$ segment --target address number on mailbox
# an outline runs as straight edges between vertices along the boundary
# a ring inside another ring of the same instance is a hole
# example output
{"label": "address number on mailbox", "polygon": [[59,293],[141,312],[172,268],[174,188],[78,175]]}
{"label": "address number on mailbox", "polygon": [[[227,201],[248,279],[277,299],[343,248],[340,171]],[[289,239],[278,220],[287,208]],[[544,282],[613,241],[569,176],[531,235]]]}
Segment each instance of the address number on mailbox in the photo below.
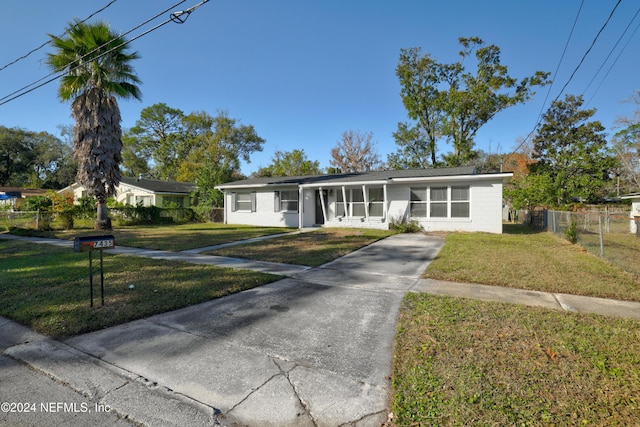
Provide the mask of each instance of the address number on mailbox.
{"label": "address number on mailbox", "polygon": [[93,236],[75,237],[74,242],[74,251],[79,252],[89,252],[95,250],[113,249],[115,246],[115,241],[114,236],[110,235],[106,235],[104,236]]}

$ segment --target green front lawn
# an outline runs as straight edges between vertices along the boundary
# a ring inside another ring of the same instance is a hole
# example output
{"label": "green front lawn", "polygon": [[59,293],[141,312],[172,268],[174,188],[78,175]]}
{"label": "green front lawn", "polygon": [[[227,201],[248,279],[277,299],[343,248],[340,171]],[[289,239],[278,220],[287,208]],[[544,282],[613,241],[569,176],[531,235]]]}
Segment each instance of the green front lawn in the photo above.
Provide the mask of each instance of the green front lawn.
{"label": "green front lawn", "polygon": [[64,239],[72,239],[76,236],[107,234],[114,235],[116,245],[158,250],[179,251],[204,247],[269,235],[292,232],[296,229],[280,227],[261,227],[238,225],[228,225],[216,223],[198,223],[194,224],[134,226],[115,227],[112,231],[103,233],[90,230],[72,230],[68,231],[58,230],[38,232],[26,231],[27,235],[34,235]]}
{"label": "green front lawn", "polygon": [[640,301],[640,278],[597,256],[589,253],[579,245],[573,245],[551,233],[541,232],[534,232],[524,226],[506,226],[504,234],[500,235],[484,233],[451,233],[446,236],[445,245],[437,257],[430,265],[423,277],[443,280],[478,283],[524,289],[628,300]]}
{"label": "green front lawn", "polygon": [[[19,241],[0,240],[0,315],[14,319],[43,334],[56,338],[68,337],[191,305],[259,286],[276,280],[281,277],[262,273],[119,255],[110,255],[108,250],[104,252],[104,262],[105,306],[100,306],[100,280],[98,272],[94,271],[94,308],[90,308],[89,265],[87,253],[75,253],[68,249]],[[95,254],[93,264],[95,270],[99,269],[99,256]]]}
{"label": "green front lawn", "polygon": [[[457,426],[467,425],[494,426],[637,425],[640,406],[640,320],[571,313],[524,306],[441,297],[424,294],[409,294],[404,299],[397,328],[393,370],[393,409],[396,426]],[[446,280],[463,281],[528,289],[640,301],[639,278],[549,233],[538,233],[521,226],[507,226],[503,235],[476,233],[449,233],[443,249],[425,272],[424,277]]]}
{"label": "green front lawn", "polygon": [[275,238],[259,242],[215,250],[207,253],[214,255],[262,260],[263,261],[280,262],[310,266],[319,266],[390,235],[394,233],[383,230],[331,228],[324,228],[315,231]]}
{"label": "green front lawn", "polygon": [[423,294],[409,294],[404,301],[398,326],[393,369],[393,409],[396,426],[546,426],[637,425],[640,412],[640,320],[613,318],[595,315],[570,313],[523,306],[440,297]]}

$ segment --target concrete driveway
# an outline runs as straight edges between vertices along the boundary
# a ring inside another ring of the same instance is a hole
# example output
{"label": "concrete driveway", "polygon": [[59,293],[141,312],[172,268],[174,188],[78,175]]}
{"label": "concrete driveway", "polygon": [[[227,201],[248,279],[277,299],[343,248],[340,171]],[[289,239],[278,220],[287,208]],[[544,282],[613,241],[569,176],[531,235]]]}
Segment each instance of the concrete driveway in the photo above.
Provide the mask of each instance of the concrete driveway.
{"label": "concrete driveway", "polygon": [[[443,240],[433,236],[403,234],[392,236],[323,266],[298,273],[293,277],[224,298],[69,339],[67,344],[132,374],[144,378],[151,386],[164,388],[191,401],[200,402],[215,422],[225,425],[272,426],[380,426],[388,417],[391,365],[396,321],[400,303],[405,293],[418,283],[420,275],[443,245]],[[108,396],[102,400],[109,405]]]}

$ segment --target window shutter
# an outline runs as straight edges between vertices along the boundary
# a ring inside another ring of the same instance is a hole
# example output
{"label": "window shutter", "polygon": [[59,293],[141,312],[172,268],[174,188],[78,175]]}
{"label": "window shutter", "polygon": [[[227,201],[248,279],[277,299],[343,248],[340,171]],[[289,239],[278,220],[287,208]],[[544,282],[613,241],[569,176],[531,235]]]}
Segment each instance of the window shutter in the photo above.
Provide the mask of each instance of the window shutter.
{"label": "window shutter", "polygon": [[237,210],[236,199],[236,193],[234,192],[232,193],[231,194],[231,211],[234,212]]}
{"label": "window shutter", "polygon": [[280,191],[275,191],[274,194],[274,212],[280,212],[280,203],[281,195]]}
{"label": "window shutter", "polygon": [[251,212],[256,212],[256,192],[251,192]]}

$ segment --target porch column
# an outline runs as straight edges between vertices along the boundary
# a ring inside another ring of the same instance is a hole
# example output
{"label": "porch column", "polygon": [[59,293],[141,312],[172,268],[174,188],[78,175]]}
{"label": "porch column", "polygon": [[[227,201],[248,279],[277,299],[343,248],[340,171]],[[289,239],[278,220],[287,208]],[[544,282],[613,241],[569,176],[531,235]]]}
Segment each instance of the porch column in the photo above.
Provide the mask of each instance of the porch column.
{"label": "porch column", "polygon": [[319,195],[321,206],[322,211],[324,220],[325,225],[328,219],[328,218],[323,195],[323,191],[322,187],[319,187]]}
{"label": "porch column", "polygon": [[362,185],[363,197],[365,212],[365,216],[368,220],[369,217],[368,200],[366,188],[365,184]]}
{"label": "porch column", "polygon": [[343,197],[343,203],[345,215],[346,217],[350,218],[351,216],[350,211],[349,213],[348,209],[345,186],[341,186],[341,189]]}
{"label": "porch column", "polygon": [[383,217],[385,222],[387,222],[388,208],[387,203],[388,205],[387,188],[387,183],[383,184]]}

